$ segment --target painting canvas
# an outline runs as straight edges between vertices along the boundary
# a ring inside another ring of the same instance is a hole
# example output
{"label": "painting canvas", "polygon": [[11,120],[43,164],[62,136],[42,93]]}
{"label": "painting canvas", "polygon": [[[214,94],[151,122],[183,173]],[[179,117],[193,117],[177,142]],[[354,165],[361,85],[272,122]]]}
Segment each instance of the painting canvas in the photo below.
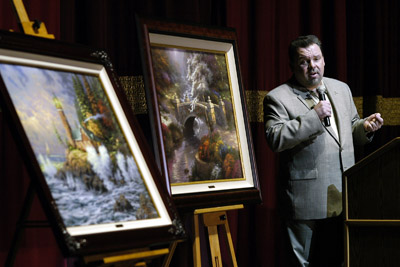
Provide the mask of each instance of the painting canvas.
{"label": "painting canvas", "polygon": [[50,189],[51,193],[57,204],[66,227],[102,224],[118,221],[133,221],[142,219],[159,218],[158,213],[146,187],[134,157],[129,147],[102,86],[99,77],[27,66],[0,63],[0,72],[4,82],[8,89],[22,124],[29,139]]}
{"label": "painting canvas", "polygon": [[[143,19],[139,20],[142,24],[143,60],[145,64],[146,82],[149,99],[150,114],[154,120],[156,153],[168,180],[172,195],[177,199],[181,197],[185,198],[189,194],[210,194],[231,190],[254,190],[256,196],[258,191],[258,183],[248,122],[240,76],[235,40],[231,31],[223,29],[214,30],[195,26]],[[227,39],[216,38],[220,32],[220,36],[230,37]]]}
{"label": "painting canvas", "polygon": [[229,78],[225,53],[202,51],[153,45],[151,49],[152,57],[152,63],[154,67],[155,79],[163,137],[169,175],[173,185],[184,183],[225,180],[232,179],[243,179],[242,159],[236,122],[232,102],[231,83]]}
{"label": "painting canvas", "polygon": [[143,142],[143,138],[134,118],[127,110],[128,103],[121,100],[123,90],[117,91],[117,79],[106,63],[98,59],[97,52],[87,56],[83,61],[13,50],[0,48],[0,88],[3,96],[2,101],[12,125],[20,135],[21,144],[24,148],[24,155],[28,155],[28,166],[45,195],[44,205],[51,210],[52,215],[65,238],[74,237],[92,240],[90,245],[105,250],[110,244],[101,244],[108,241],[102,234],[109,236],[119,232],[128,238],[138,236],[142,239],[120,240],[113,246],[120,247],[127,246],[131,248],[135,242],[160,242],[147,232],[148,239],[140,237],[148,231],[156,232],[166,240],[177,238],[179,234],[176,230],[181,226],[165,191],[160,191],[159,178]]}

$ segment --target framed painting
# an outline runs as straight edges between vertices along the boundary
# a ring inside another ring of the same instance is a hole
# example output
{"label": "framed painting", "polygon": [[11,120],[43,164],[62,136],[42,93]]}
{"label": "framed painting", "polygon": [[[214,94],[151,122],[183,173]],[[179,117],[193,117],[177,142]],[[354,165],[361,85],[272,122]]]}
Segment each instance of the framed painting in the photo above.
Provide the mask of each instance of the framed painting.
{"label": "framed painting", "polygon": [[158,164],[166,180],[166,185],[178,208],[194,208],[244,203],[261,200],[249,124],[247,115],[245,96],[241,80],[235,32],[233,29],[213,28],[147,19],[138,17],[138,21],[145,77],[145,84],[148,100],[149,113],[152,121],[154,147]]}
{"label": "framed painting", "polygon": [[184,232],[168,192],[160,183],[160,174],[148,148],[145,144],[143,135],[130,109],[111,63],[104,52],[81,46],[7,32],[0,32],[0,78],[1,108],[9,121],[44,209],[63,251],[68,255],[81,255],[141,247],[182,238]]}

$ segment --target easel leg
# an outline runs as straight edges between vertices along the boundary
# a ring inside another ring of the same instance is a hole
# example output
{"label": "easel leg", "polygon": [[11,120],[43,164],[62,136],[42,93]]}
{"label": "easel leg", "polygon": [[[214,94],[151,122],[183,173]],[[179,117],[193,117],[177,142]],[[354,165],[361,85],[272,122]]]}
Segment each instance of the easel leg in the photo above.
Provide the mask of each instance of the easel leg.
{"label": "easel leg", "polygon": [[169,266],[172,259],[174,253],[176,249],[178,242],[179,241],[175,241],[171,243],[169,247],[169,253],[165,259],[162,266],[164,267],[168,267]]}
{"label": "easel leg", "polygon": [[13,265],[17,254],[19,244],[21,239],[22,231],[25,223],[30,213],[31,208],[35,192],[34,186],[33,186],[32,182],[30,182],[25,198],[20,215],[19,219],[18,219],[11,246],[9,250],[5,264],[6,267],[14,266]]}
{"label": "easel leg", "polygon": [[208,229],[209,240],[210,246],[211,256],[212,266],[215,267],[222,267],[222,260],[221,256],[219,240],[218,233],[218,228],[215,224],[215,226],[209,226]]}
{"label": "easel leg", "polygon": [[225,220],[224,227],[225,227],[226,235],[229,247],[229,249],[233,264],[233,266],[237,267],[237,262],[233,243],[229,226],[228,221],[229,220]]}
{"label": "easel leg", "polygon": [[194,215],[194,229],[195,235],[194,233],[193,251],[193,255],[194,267],[201,267],[201,254],[200,245],[199,226],[199,215],[195,214]]}
{"label": "easel leg", "polygon": [[344,255],[345,255],[344,260],[344,266],[346,267],[350,267],[350,247],[349,238],[350,240],[349,233],[349,224],[348,226],[345,222],[344,226],[345,244],[344,250],[345,248]]}

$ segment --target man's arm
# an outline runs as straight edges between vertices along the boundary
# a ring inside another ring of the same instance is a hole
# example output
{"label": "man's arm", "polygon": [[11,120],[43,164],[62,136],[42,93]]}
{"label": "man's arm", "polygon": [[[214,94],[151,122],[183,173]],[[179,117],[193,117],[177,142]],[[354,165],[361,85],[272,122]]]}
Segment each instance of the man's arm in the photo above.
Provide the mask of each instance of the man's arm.
{"label": "man's arm", "polygon": [[264,122],[266,139],[271,149],[276,152],[280,152],[292,148],[301,143],[315,138],[324,132],[324,128],[316,111],[312,110],[300,115],[290,113],[284,103],[268,93],[264,100]]}

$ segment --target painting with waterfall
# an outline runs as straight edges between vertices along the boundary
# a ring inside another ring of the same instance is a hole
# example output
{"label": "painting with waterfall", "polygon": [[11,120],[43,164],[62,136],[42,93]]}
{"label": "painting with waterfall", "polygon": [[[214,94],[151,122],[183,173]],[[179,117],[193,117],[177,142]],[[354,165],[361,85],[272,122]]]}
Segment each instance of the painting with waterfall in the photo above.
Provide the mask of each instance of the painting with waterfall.
{"label": "painting with waterfall", "polygon": [[125,132],[121,128],[121,122],[115,112],[116,107],[111,104],[109,95],[105,92],[103,83],[98,75],[80,73],[33,66],[4,63],[0,62],[0,73],[31,146],[64,223],[66,227],[84,226],[153,219],[161,217],[144,180],[142,171],[138,166],[137,160],[127,140]]}
{"label": "painting with waterfall", "polygon": [[177,207],[183,209],[204,208],[254,200],[260,201],[260,193],[249,122],[247,115],[245,95],[241,78],[235,30],[230,28],[211,27],[153,19],[137,16],[140,27],[139,36],[141,43],[147,101],[153,138],[153,148],[167,186]]}
{"label": "painting with waterfall", "polygon": [[152,60],[155,76],[155,83],[164,143],[164,148],[167,160],[169,176],[172,184],[176,184],[235,179],[243,179],[241,154],[238,139],[237,126],[232,101],[233,101],[225,53],[196,50],[153,45],[151,50]]}
{"label": "painting with waterfall", "polygon": [[183,209],[205,208],[253,201],[258,202],[261,198],[250,128],[246,107],[246,96],[241,79],[236,34],[233,28],[211,27],[160,20],[138,16],[140,46],[143,60],[144,85],[146,91],[155,158],[163,174],[167,187],[177,207]]}

